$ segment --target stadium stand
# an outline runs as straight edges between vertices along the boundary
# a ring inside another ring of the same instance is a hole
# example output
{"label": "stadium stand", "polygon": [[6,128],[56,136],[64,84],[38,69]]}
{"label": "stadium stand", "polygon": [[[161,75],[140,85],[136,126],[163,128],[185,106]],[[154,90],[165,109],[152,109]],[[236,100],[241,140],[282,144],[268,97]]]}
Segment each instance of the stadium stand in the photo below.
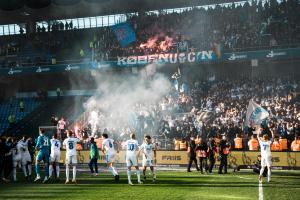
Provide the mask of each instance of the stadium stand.
{"label": "stadium stand", "polygon": [[[0,134],[4,132],[8,127],[9,129],[9,116],[13,114],[13,118],[14,124],[18,123],[20,121],[29,114],[36,109],[37,109],[40,104],[40,103],[31,98],[17,99],[15,98],[8,101],[1,102],[0,107],[0,123],[1,121],[0,128]],[[23,113],[20,109],[20,102],[23,102],[24,104],[24,110]],[[11,129],[13,127],[12,125]]]}

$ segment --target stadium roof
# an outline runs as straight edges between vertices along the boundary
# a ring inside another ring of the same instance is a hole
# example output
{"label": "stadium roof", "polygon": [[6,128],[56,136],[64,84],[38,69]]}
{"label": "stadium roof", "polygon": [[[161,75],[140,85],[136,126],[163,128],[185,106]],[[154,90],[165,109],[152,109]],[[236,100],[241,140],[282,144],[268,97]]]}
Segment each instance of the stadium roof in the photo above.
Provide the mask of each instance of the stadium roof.
{"label": "stadium roof", "polygon": [[175,8],[189,6],[207,5],[207,4],[235,2],[243,0],[163,0],[165,1],[157,0],[9,0],[7,1],[0,1],[0,24],[6,24],[21,23],[33,21],[45,21],[55,19],[61,19],[79,17],[83,17],[104,15],[120,13],[124,13],[144,11],[167,8]]}

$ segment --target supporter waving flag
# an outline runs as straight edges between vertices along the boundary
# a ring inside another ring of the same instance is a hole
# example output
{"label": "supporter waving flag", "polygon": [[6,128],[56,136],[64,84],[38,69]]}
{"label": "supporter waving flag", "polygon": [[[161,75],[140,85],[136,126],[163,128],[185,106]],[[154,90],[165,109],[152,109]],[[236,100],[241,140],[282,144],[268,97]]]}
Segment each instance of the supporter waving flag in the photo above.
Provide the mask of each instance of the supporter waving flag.
{"label": "supporter waving flag", "polygon": [[120,23],[122,24],[118,24],[111,27],[112,30],[116,36],[119,43],[121,47],[124,47],[130,44],[136,40],[136,35],[133,29],[130,24],[126,23]]}
{"label": "supporter waving flag", "polygon": [[260,125],[264,119],[266,119],[269,115],[269,114],[266,110],[256,103],[251,99],[248,106],[246,116],[246,125],[248,125],[250,127],[256,125]]}

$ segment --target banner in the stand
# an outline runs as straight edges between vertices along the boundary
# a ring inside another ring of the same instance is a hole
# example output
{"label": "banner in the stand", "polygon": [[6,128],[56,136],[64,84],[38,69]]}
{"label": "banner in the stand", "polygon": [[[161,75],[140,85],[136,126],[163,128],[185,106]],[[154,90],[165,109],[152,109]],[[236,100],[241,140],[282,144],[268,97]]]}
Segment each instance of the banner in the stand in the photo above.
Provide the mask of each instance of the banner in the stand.
{"label": "banner in the stand", "polygon": [[138,56],[132,55],[134,56],[122,57],[117,57],[117,65],[120,66],[126,66],[143,65],[151,63],[191,63],[216,60],[217,56],[215,52],[211,50],[207,51],[203,51],[186,53],[169,53],[157,54]]}

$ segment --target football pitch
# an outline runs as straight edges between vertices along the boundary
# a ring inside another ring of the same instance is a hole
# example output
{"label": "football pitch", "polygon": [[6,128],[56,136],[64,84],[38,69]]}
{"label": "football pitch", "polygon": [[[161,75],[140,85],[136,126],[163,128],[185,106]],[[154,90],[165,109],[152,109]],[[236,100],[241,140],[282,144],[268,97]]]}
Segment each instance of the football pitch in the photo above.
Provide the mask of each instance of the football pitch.
{"label": "football pitch", "polygon": [[[70,199],[74,200],[79,199],[87,200],[92,199],[98,200],[101,199],[108,199],[112,200],[116,199],[125,200],[144,199],[163,200],[170,199],[174,200],[181,199],[187,199],[191,200],[198,199],[215,199],[242,200],[263,199],[278,200],[300,199],[300,171],[274,171],[272,175],[272,180],[269,184],[265,178],[260,188],[257,175],[245,170],[240,172],[219,175],[215,173],[210,175],[202,174],[198,172],[162,171],[157,171],[157,179],[156,183],[152,183],[151,175],[147,174],[148,178],[142,185],[137,185],[136,175],[132,175],[134,186],[127,185],[127,177],[125,172],[121,173],[119,182],[115,182],[110,174],[105,172],[96,177],[91,176],[89,173],[78,172],[78,185],[71,184],[65,185],[62,179],[60,183],[49,183],[45,184],[39,183],[28,183],[22,180],[17,183],[0,184],[0,199],[40,199],[44,200],[49,199],[61,199],[65,200]],[[63,179],[64,173],[60,173]]]}

